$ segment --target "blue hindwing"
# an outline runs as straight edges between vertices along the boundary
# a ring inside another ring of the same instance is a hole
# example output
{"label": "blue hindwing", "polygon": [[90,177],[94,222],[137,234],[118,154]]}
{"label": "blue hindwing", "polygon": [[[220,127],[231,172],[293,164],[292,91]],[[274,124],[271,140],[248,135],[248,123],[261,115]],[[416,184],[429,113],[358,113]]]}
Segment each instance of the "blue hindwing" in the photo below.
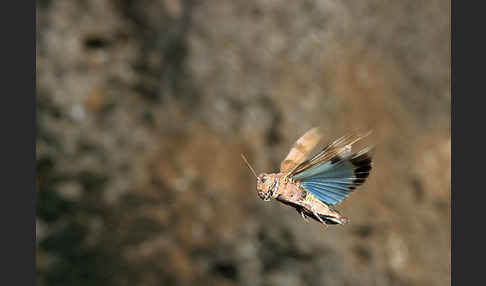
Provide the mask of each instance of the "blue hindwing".
{"label": "blue hindwing", "polygon": [[343,201],[356,187],[364,182],[368,176],[371,169],[371,159],[365,151],[336,160],[327,161],[294,175],[293,179],[300,182],[301,186],[323,202],[329,205],[335,205]]}

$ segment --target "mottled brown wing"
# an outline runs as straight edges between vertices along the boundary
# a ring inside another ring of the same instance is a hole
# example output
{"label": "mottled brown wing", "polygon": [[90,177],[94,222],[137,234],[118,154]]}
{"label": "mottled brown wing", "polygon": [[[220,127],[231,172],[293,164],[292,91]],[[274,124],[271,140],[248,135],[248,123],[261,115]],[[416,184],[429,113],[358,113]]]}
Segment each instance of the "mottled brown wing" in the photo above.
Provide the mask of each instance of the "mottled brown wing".
{"label": "mottled brown wing", "polygon": [[297,140],[291,149],[286,157],[282,162],[280,166],[280,171],[284,173],[288,172],[306,160],[307,155],[313,150],[322,137],[318,128],[313,128],[309,130]]}
{"label": "mottled brown wing", "polygon": [[351,154],[351,149],[352,145],[371,134],[371,130],[368,133],[362,134],[351,133],[336,140],[324,147],[322,151],[317,154],[310,159],[303,162],[296,166],[291,170],[290,174],[296,174],[304,171],[314,166],[321,164],[321,163],[336,157],[336,156],[343,155],[343,156]]}

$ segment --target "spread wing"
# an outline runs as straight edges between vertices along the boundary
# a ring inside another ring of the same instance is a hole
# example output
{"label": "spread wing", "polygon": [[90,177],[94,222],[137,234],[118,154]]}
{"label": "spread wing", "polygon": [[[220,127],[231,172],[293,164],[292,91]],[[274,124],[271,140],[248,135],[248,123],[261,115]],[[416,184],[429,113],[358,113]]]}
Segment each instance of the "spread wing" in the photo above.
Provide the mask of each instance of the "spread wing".
{"label": "spread wing", "polygon": [[280,166],[280,170],[282,173],[286,173],[290,171],[296,167],[303,162],[304,162],[307,156],[315,147],[322,137],[318,128],[313,128],[309,130],[296,141],[286,157],[282,162]]}
{"label": "spread wing", "polygon": [[354,135],[350,135],[341,138],[328,145],[319,153],[311,159],[304,162],[297,166],[293,172],[292,179],[300,182],[301,186],[314,195],[320,200],[329,205],[334,205],[343,201],[358,186],[364,183],[368,177],[372,167],[372,161],[370,153],[371,148],[366,148],[357,153],[351,153],[351,146],[365,136]]}

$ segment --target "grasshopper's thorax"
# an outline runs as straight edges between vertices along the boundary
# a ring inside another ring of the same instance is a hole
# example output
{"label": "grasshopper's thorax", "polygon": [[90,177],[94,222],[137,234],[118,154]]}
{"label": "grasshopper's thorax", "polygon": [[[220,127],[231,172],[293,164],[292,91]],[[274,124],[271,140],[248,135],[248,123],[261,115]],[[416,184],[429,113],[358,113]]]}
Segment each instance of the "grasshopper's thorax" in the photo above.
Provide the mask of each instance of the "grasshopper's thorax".
{"label": "grasshopper's thorax", "polygon": [[270,174],[263,173],[258,176],[257,183],[257,193],[259,197],[263,200],[267,201],[276,193],[279,188],[280,184],[282,180],[283,174],[279,173],[276,173]]}

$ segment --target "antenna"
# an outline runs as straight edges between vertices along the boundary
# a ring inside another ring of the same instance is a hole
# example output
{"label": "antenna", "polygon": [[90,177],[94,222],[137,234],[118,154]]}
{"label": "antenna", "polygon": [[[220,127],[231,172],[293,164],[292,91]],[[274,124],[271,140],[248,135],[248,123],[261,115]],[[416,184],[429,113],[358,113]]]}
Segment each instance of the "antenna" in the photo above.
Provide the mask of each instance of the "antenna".
{"label": "antenna", "polygon": [[249,163],[245,156],[242,153],[241,156],[244,161],[247,165],[251,171],[257,179],[258,181],[259,179],[256,173]]}

